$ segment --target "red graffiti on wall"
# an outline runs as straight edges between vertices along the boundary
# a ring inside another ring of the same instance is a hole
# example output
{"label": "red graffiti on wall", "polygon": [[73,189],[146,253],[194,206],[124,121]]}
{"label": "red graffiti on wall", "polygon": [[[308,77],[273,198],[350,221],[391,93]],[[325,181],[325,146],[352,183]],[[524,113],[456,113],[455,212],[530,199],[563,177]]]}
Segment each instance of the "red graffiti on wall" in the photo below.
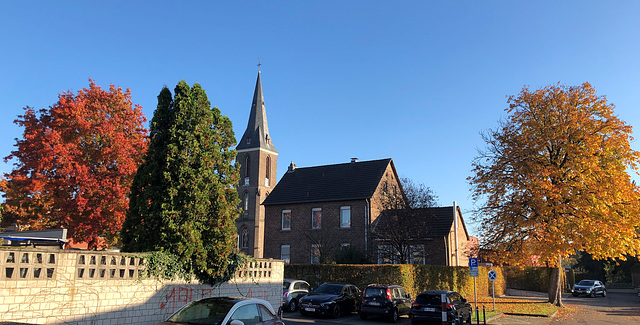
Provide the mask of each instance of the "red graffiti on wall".
{"label": "red graffiti on wall", "polygon": [[[175,312],[176,306],[179,308],[196,299],[211,297],[213,296],[213,290],[209,288],[200,288],[178,287],[173,287],[170,291],[166,291],[164,302],[160,303],[160,309],[162,310],[171,306],[171,313]],[[239,291],[239,295],[251,298],[258,298],[268,300],[270,294],[265,290],[252,290],[250,287],[244,296]]]}

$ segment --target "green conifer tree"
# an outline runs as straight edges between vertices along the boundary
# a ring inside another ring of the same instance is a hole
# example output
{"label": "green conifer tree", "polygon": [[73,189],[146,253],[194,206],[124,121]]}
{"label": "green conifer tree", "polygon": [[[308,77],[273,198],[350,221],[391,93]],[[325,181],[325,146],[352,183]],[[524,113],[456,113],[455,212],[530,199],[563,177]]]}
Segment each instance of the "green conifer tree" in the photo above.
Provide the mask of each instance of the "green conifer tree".
{"label": "green conifer tree", "polygon": [[158,107],[152,120],[150,146],[133,184],[130,208],[123,230],[123,251],[164,251],[176,255],[180,264],[187,266],[202,282],[213,283],[224,274],[235,244],[236,232],[234,220],[238,213],[239,201],[235,185],[238,181],[238,168],[234,162],[236,151],[229,149],[236,144],[231,121],[216,108],[211,108],[205,92],[198,83],[190,88],[184,80],[175,87],[173,102],[168,88],[163,89],[158,97]]}

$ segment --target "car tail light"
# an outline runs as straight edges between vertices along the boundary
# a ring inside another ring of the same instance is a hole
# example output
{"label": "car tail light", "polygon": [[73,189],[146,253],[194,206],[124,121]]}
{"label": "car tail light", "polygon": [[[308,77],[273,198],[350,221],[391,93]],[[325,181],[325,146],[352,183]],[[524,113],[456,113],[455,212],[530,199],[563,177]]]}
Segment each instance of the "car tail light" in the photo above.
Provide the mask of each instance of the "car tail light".
{"label": "car tail light", "polygon": [[416,308],[420,307],[420,304],[415,302],[413,302],[411,306],[412,308]]}
{"label": "car tail light", "polygon": [[284,298],[287,298],[289,294],[289,292],[285,292],[284,294]]}
{"label": "car tail light", "polygon": [[388,300],[392,300],[391,291],[392,290],[388,289],[386,291],[387,298]]}
{"label": "car tail light", "polygon": [[453,310],[453,305],[451,304],[446,304],[445,306],[447,311],[449,311]]}

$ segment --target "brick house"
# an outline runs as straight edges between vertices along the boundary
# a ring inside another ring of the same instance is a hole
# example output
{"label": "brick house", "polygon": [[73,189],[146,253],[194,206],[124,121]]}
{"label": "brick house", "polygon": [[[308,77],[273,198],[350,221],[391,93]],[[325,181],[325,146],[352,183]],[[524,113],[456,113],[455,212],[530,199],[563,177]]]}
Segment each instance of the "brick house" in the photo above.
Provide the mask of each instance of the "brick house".
{"label": "brick house", "polygon": [[[421,264],[455,266],[468,266],[468,258],[473,255],[478,241],[469,235],[460,208],[456,205],[455,206],[422,208],[398,211],[390,210],[384,211],[380,217],[375,220],[372,226],[372,233],[375,235],[377,231],[391,232],[396,235],[373,236],[378,249],[377,264],[392,264],[399,263],[399,250],[403,250],[405,262],[411,264]],[[398,221],[398,214],[406,221]]]}
{"label": "brick house", "polygon": [[287,263],[301,264],[322,262],[338,251],[347,248],[361,253],[365,256],[375,256],[375,245],[371,242],[370,227],[383,210],[382,198],[389,193],[403,193],[392,159],[385,159],[359,162],[355,158],[349,163],[300,168],[291,164],[287,172],[263,202],[265,217],[264,258],[282,259]]}

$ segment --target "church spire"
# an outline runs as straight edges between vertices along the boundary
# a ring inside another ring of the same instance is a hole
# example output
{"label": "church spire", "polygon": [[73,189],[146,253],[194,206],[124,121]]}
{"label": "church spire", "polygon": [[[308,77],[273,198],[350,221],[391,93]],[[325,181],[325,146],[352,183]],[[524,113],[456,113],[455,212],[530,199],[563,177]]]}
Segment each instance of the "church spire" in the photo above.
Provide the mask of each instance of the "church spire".
{"label": "church spire", "polygon": [[266,149],[277,153],[269,134],[265,107],[262,89],[260,71],[258,71],[258,75],[252,103],[251,110],[247,127],[239,143],[236,148],[236,150],[259,148]]}

